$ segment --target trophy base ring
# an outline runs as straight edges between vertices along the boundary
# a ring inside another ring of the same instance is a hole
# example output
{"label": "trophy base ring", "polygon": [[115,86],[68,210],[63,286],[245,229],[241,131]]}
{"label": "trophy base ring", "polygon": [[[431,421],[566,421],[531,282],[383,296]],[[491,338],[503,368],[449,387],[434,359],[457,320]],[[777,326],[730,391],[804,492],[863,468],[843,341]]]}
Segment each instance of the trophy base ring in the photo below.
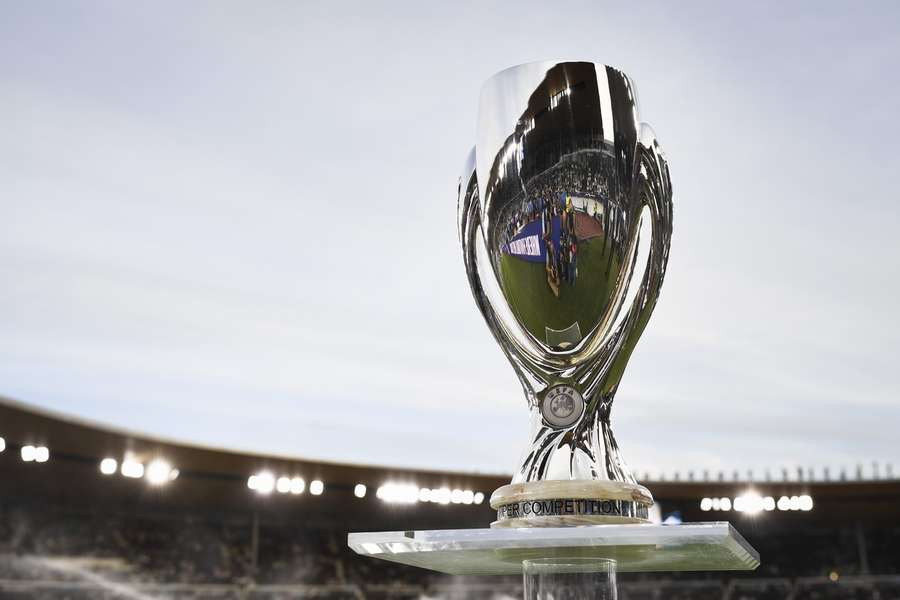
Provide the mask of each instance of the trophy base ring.
{"label": "trophy base ring", "polygon": [[588,525],[649,523],[648,510],[653,503],[652,494],[643,486],[624,482],[589,480],[548,480],[510,484],[499,488],[491,495],[490,504],[497,511],[498,519],[491,524],[491,528],[554,527],[583,526]]}

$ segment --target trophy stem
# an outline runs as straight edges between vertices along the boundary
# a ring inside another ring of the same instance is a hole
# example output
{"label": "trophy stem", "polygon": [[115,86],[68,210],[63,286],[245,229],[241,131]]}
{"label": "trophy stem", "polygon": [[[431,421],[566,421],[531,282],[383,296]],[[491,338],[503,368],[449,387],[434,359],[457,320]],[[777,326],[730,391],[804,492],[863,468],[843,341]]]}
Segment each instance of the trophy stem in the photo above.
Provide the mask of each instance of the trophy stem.
{"label": "trophy stem", "polygon": [[649,507],[654,503],[650,492],[635,481],[621,456],[607,418],[603,418],[598,410],[590,413],[572,428],[556,429],[546,425],[536,407],[532,412],[532,444],[525,452],[519,469],[510,484],[497,489],[491,496],[490,504],[497,512],[497,519],[491,527],[524,527],[585,525],[609,523],[640,523],[649,521]]}
{"label": "trophy stem", "polygon": [[580,422],[569,428],[554,428],[547,425],[539,407],[533,407],[531,413],[531,442],[523,454],[519,466],[514,473],[512,483],[549,480],[595,480],[636,484],[635,480],[623,457],[611,428],[608,410],[593,410],[584,415]]}

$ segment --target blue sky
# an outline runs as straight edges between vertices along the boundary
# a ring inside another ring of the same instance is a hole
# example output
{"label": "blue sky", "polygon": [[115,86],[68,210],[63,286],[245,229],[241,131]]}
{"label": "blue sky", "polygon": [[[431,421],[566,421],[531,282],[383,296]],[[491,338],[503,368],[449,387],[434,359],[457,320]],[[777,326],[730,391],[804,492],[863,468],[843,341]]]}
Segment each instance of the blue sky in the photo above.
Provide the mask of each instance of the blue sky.
{"label": "blue sky", "polygon": [[474,138],[478,90],[489,75],[512,64],[559,57],[593,60],[620,67],[636,80],[643,118],[653,126],[671,163],[676,213],[670,264],[660,303],[619,388],[612,422],[626,457],[636,472],[769,468],[899,461],[900,388],[898,302],[900,205],[896,185],[900,95],[900,10],[895,3],[404,3],[292,2],[0,3],[0,395],[109,424],[204,444],[333,460],[500,472],[510,471],[526,440],[527,414],[519,385],[474,308],[464,276],[455,228],[456,178]]}

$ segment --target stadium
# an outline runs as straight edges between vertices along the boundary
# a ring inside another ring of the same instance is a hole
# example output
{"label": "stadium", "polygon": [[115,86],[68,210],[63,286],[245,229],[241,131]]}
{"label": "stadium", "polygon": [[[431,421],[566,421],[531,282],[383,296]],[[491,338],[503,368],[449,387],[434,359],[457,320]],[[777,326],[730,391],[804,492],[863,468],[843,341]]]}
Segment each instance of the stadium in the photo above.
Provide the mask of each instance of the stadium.
{"label": "stadium", "polygon": [[[509,476],[406,470],[237,453],[158,440],[42,412],[8,399],[0,403],[3,443],[0,466],[4,490],[0,512],[0,599],[191,598],[249,599],[326,598],[344,599],[513,598],[521,596],[521,581],[515,577],[452,577],[357,556],[346,547],[347,532],[423,528],[484,527],[495,517],[484,499]],[[869,465],[847,472],[775,472],[755,478],[747,473],[673,473],[661,480],[643,482],[653,488],[660,511],[656,518],[668,521],[730,521],[759,550],[763,565],[753,573],[697,573],[621,574],[618,592],[625,599],[683,598],[717,600],[852,598],[886,600],[900,597],[900,485],[887,466]]]}
{"label": "stadium", "polygon": [[900,600],[900,318],[900,205],[894,183],[900,120],[900,3],[781,3],[519,1],[431,3],[402,0],[122,2],[2,0],[0,21],[0,600]]}

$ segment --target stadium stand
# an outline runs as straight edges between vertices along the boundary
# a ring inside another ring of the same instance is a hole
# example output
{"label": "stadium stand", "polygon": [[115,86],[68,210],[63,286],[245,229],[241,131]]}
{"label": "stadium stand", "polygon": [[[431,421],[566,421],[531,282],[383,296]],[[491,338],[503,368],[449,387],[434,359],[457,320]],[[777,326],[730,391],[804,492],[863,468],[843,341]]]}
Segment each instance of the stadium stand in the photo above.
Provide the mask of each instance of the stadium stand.
{"label": "stadium stand", "polygon": [[[195,447],[152,439],[47,414],[10,401],[0,402],[0,432],[6,447],[0,454],[0,599],[80,600],[89,598],[266,600],[299,598],[392,600],[436,598],[508,599],[521,597],[521,581],[515,577],[452,577],[360,557],[346,547],[347,531],[486,526],[494,517],[486,503],[387,502],[374,493],[385,482],[415,483],[419,487],[473,490],[488,494],[507,477],[332,464],[253,455]],[[754,573],[710,573],[620,574],[619,594],[623,600],[825,600],[843,598],[883,600],[900,599],[899,481],[881,479],[865,481],[714,481],[648,482],[665,514],[678,513],[687,521],[730,520],[760,552],[763,565]],[[751,488],[774,497],[808,495],[816,501],[813,510],[771,510],[754,514],[701,510],[701,498],[734,498]],[[156,487],[144,479],[99,472],[103,457],[123,457],[127,449],[137,462],[162,456],[180,471],[177,478]],[[264,470],[324,481],[323,494],[260,493],[248,487],[249,476]],[[23,446],[42,443],[49,448],[49,461],[22,461]],[[358,497],[358,483],[367,485],[365,497]]]}

